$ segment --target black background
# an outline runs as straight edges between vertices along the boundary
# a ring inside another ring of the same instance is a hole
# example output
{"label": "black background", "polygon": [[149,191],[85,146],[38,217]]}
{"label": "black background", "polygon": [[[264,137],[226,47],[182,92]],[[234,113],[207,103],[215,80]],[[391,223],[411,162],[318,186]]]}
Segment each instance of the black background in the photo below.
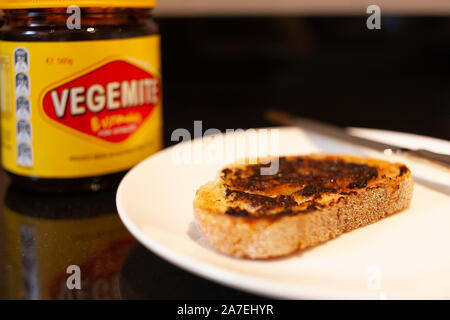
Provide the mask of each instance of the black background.
{"label": "black background", "polygon": [[188,19],[158,19],[162,36],[164,105],[166,143],[170,144],[170,132],[179,127],[193,130],[193,120],[203,120],[204,128],[241,128],[269,126],[263,117],[263,111],[268,108],[278,108],[288,110],[300,115],[314,118],[341,125],[378,128],[402,131],[450,139],[450,19],[434,17],[384,17],[381,22],[381,30],[369,30],[366,26],[366,17],[329,17],[297,18],[293,17]]}

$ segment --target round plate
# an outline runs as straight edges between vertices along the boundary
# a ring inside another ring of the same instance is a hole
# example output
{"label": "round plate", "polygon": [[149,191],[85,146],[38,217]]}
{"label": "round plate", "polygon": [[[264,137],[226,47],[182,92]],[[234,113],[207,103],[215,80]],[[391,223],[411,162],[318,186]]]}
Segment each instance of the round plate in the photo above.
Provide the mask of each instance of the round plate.
{"label": "round plate", "polygon": [[[175,265],[216,282],[239,289],[275,298],[314,299],[450,299],[450,263],[449,246],[450,204],[448,172],[427,165],[400,158],[411,168],[416,180],[414,195],[410,208],[370,225],[342,235],[323,244],[283,258],[267,260],[248,260],[229,257],[217,251],[206,243],[194,224],[192,205],[196,189],[203,184],[215,178],[218,171],[230,160],[219,151],[224,144],[222,135],[180,144],[162,151],[148,158],[129,172],[120,184],[117,195],[117,204],[120,217],[130,232],[147,248]],[[355,154],[390,159],[381,154],[324,138],[296,128],[276,128],[273,135],[280,143],[268,153],[285,155],[318,152]],[[415,135],[377,130],[353,128],[351,132],[365,137],[411,147],[426,147],[431,150],[450,153],[450,142]],[[216,151],[221,157],[194,156],[205,149]],[[229,134],[225,139],[235,139],[244,133]]]}

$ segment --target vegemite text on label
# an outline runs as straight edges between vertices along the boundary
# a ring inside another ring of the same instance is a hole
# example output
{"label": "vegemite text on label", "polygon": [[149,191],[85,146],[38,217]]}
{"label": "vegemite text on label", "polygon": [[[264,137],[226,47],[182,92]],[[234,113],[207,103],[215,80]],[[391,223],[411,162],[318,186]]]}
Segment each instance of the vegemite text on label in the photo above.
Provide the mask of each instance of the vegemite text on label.
{"label": "vegemite text on label", "polygon": [[111,142],[120,142],[126,139],[135,132],[151,113],[160,99],[160,86],[158,78],[150,73],[126,61],[119,60],[107,63],[74,79],[50,89],[44,95],[42,104],[45,114],[51,119],[60,124],[83,133]]}

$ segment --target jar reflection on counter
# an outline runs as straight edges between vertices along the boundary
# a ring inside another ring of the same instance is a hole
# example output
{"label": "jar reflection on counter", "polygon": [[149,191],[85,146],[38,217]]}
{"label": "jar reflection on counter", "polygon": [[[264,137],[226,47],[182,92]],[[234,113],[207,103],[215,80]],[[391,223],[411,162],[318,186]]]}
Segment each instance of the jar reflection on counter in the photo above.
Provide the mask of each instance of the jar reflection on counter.
{"label": "jar reflection on counter", "polygon": [[[130,248],[135,242],[131,235],[125,229],[116,212],[113,192],[101,192],[93,194],[48,195],[40,195],[24,192],[16,188],[10,188],[7,193],[3,210],[3,229],[0,233],[4,239],[0,241],[3,245],[2,251],[4,259],[0,263],[5,274],[3,285],[7,299],[119,299],[118,279],[122,262]],[[67,273],[67,268],[72,265],[79,266],[81,273],[81,290],[70,290],[67,282],[72,273]]]}

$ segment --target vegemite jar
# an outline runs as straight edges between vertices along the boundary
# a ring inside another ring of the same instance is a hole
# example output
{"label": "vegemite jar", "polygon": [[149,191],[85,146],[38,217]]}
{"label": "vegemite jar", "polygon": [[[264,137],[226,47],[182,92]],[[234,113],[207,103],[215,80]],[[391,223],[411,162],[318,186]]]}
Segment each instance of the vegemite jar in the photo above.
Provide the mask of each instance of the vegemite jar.
{"label": "vegemite jar", "polygon": [[0,64],[1,150],[3,167],[10,175],[15,185],[36,191],[74,191],[106,189],[116,186],[126,171],[162,147],[162,129],[160,53],[158,28],[152,18],[152,10],[156,0],[70,0],[0,0],[0,5],[6,20],[0,31]]}

